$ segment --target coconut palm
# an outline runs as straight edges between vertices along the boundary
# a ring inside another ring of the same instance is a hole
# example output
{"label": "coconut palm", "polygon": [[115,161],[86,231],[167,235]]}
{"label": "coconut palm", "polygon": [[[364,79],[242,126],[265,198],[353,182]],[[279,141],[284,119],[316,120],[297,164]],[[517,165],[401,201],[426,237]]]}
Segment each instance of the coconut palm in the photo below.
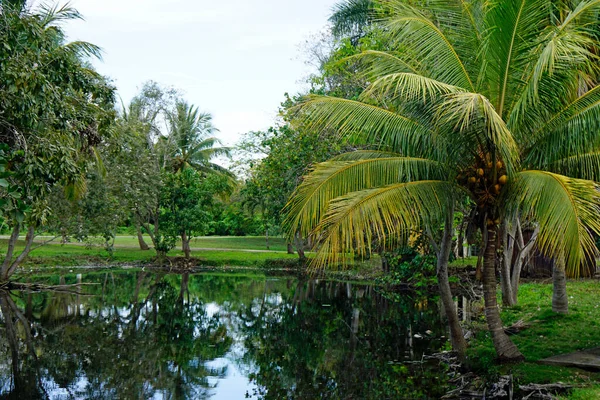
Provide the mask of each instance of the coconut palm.
{"label": "coconut palm", "polygon": [[220,146],[221,142],[212,135],[217,131],[212,122],[212,116],[208,113],[201,113],[198,108],[183,101],[178,101],[173,112],[168,115],[169,132],[166,155],[175,171],[181,171],[188,166],[202,173],[214,173],[232,176],[228,170],[219,165],[212,162],[215,157],[224,156],[230,157],[230,148]]}
{"label": "coconut palm", "polygon": [[[367,52],[356,58],[371,83],[358,101],[322,96],[310,96],[296,108],[298,121],[314,129],[337,129],[341,134],[370,145],[375,149],[347,154],[317,166],[295,193],[287,207],[287,232],[312,236],[318,244],[315,266],[341,263],[349,256],[368,252],[373,241],[384,243],[391,238],[402,238],[415,229],[430,229],[443,223],[446,230],[437,255],[447,254],[452,226],[450,216],[456,201],[469,197],[476,206],[476,221],[484,239],[483,281],[486,319],[498,357],[506,361],[524,358],[504,332],[497,305],[495,268],[497,235],[501,221],[517,213],[538,225],[536,246],[542,253],[561,261],[562,270],[576,276],[586,257],[594,257],[596,250],[592,234],[600,232],[598,187],[594,182],[600,175],[600,90],[596,60],[600,48],[598,24],[600,1],[499,0],[423,1],[381,0],[382,24],[395,52]],[[438,268],[443,271],[447,258],[438,259]],[[449,294],[442,293],[446,308]]]}
{"label": "coconut palm", "polygon": [[371,20],[374,4],[374,0],[342,0],[334,5],[333,13],[329,19],[334,37],[341,37],[348,36],[355,42],[364,35],[366,27],[372,22]]}

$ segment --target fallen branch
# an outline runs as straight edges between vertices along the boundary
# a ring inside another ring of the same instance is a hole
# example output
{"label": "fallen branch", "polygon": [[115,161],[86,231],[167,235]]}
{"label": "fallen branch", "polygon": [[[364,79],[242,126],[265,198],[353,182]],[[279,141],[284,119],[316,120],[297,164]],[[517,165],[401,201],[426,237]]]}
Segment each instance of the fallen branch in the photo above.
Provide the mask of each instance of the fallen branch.
{"label": "fallen branch", "polygon": [[551,400],[556,398],[556,394],[563,393],[573,388],[573,385],[567,385],[560,382],[553,384],[532,384],[519,386],[519,389],[524,393],[523,399],[532,399]]}
{"label": "fallen branch", "polygon": [[80,295],[86,295],[86,294],[77,290],[78,289],[83,286],[91,286],[100,285],[97,283],[81,283],[66,285],[46,285],[35,283],[30,283],[10,282],[11,281],[0,284],[0,289],[11,291],[12,290],[22,291],[41,292],[56,292]]}
{"label": "fallen branch", "polygon": [[504,332],[508,335],[514,335],[524,330],[529,328],[531,325],[530,323],[527,323],[522,320],[519,320],[512,325],[508,327],[504,327]]}

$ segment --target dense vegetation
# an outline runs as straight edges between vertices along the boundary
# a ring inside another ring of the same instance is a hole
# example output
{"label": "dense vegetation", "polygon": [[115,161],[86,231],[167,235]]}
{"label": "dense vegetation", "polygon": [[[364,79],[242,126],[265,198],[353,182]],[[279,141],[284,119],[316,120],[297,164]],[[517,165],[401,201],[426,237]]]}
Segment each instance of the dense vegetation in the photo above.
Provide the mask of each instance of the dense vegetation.
{"label": "dense vegetation", "polygon": [[[478,252],[477,279],[482,280],[487,328],[498,359],[509,362],[538,357],[544,352],[531,348],[526,335],[515,344],[505,333],[503,318],[513,322],[512,308],[501,310],[496,301],[499,276],[503,306],[518,306],[522,272],[534,268],[534,259],[544,259],[553,278],[552,312],[569,313],[566,278],[593,275],[598,251],[595,240],[600,234],[600,100],[598,58],[600,51],[599,1],[449,1],[343,0],[334,8],[328,33],[313,43],[309,56],[318,69],[309,79],[310,92],[284,96],[276,124],[263,132],[247,132],[237,149],[222,146],[210,114],[187,102],[178,90],[147,81],[128,104],[117,105],[114,86],[91,66],[90,60],[101,55],[95,44],[67,41],[60,23],[82,17],[69,6],[31,8],[21,0],[0,0],[0,229],[9,236],[0,267],[0,282],[9,281],[37,245],[36,235],[55,236],[74,254],[84,248],[68,244],[102,240],[105,256],[114,257],[117,233],[136,236],[139,250],[124,257],[128,261],[152,261],[159,265],[172,265],[173,249],[179,244],[185,260],[190,261],[195,237],[265,235],[265,247],[297,252],[303,267],[337,269],[369,260],[369,266],[381,263],[381,282],[437,287],[450,329],[452,346],[463,359],[470,353],[453,299],[457,279],[449,274],[450,259]],[[240,256],[243,266],[272,256]]]}

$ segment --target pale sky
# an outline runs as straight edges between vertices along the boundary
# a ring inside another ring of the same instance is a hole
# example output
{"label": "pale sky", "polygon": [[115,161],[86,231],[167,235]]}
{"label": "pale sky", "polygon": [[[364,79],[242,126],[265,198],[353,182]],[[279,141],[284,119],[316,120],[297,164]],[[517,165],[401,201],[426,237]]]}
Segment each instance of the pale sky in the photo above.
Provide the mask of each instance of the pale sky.
{"label": "pale sky", "polygon": [[293,94],[307,87],[300,81],[311,72],[299,47],[308,38],[324,29],[333,6],[339,0],[119,0],[72,0],[71,4],[82,13],[86,21],[70,21],[65,27],[70,40],[85,40],[98,45],[104,49],[103,62],[94,62],[99,72],[113,79],[124,102],[128,103],[144,81],[151,80],[180,89],[188,101],[213,114],[216,127],[221,131],[220,138],[228,145],[234,144],[243,132],[265,129],[273,124],[278,107],[286,92]]}

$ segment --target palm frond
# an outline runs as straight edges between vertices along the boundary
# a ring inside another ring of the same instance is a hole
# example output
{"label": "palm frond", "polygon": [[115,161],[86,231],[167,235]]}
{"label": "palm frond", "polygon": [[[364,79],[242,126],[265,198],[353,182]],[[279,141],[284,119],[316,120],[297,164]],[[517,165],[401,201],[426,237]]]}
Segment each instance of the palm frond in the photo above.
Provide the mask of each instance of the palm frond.
{"label": "palm frond", "polygon": [[377,242],[384,246],[388,239],[398,239],[423,226],[426,221],[439,220],[445,213],[454,188],[445,181],[418,181],[416,182],[402,183],[356,192],[337,198],[331,202],[325,217],[313,232],[318,244],[318,252],[312,262],[312,268],[334,267],[347,262],[349,256],[363,256],[372,250],[372,243]]}
{"label": "palm frond", "polygon": [[589,0],[587,1],[580,1],[576,8],[573,9],[567,16],[563,22],[559,27],[563,30],[569,27],[573,23],[579,20],[584,19],[591,19],[597,22],[598,14],[600,10],[600,0]]}
{"label": "palm frond", "polygon": [[231,148],[227,147],[214,147],[212,148],[208,148],[200,149],[190,152],[189,159],[190,161],[201,162],[206,162],[211,160],[217,157],[223,156],[224,157],[231,157]]}
{"label": "palm frond", "polygon": [[376,146],[383,146],[394,151],[408,156],[427,157],[432,155],[434,148],[431,144],[434,139],[434,134],[430,128],[411,118],[378,106],[367,104],[362,102],[326,96],[308,96],[306,101],[301,103],[293,109],[295,121],[303,125],[308,129],[337,131],[341,136],[348,137],[352,139],[361,138]]}
{"label": "palm frond", "polygon": [[60,23],[64,21],[73,20],[83,20],[83,17],[75,8],[71,7],[69,3],[67,3],[61,6],[55,4],[51,6],[43,2],[39,7],[39,14],[41,18],[42,25],[46,27]]}
{"label": "palm frond", "polygon": [[75,56],[80,57],[91,57],[96,58],[100,60],[102,59],[102,49],[98,46],[88,42],[82,41],[73,41],[75,42],[70,42],[62,46],[62,50]]}
{"label": "palm frond", "polygon": [[[413,58],[418,59],[423,66],[427,66],[429,77],[448,84],[464,88],[469,91],[474,91],[475,87],[470,76],[467,66],[459,54],[459,50],[453,46],[457,43],[442,31],[438,25],[419,10],[402,1],[394,0],[380,0],[383,14],[390,14],[382,22],[385,31],[389,32],[394,41],[395,45],[410,53]],[[474,56],[471,51],[470,57]]]}
{"label": "palm frond", "polygon": [[593,70],[597,61],[598,45],[596,37],[596,30],[590,28],[590,21],[584,17],[590,13],[597,13],[600,6],[600,0],[581,1],[575,9],[567,13],[563,11],[566,16],[562,22],[558,20],[557,25],[549,25],[539,39],[540,43],[533,51],[531,57],[530,67],[528,66],[525,73],[528,77],[523,82],[522,89],[518,90],[514,103],[510,108],[511,120],[515,121],[532,118],[526,109],[542,100],[555,101],[556,96],[538,96],[539,85],[543,84],[550,87],[545,89],[545,94],[558,93],[568,80],[578,79],[578,72]]}
{"label": "palm frond", "polygon": [[588,152],[590,148],[594,148],[598,141],[598,132],[600,128],[600,86],[596,86],[571,102],[545,121],[533,132],[524,139],[523,150],[526,164],[534,168],[544,168],[551,163],[560,159]]}
{"label": "palm frond", "polygon": [[361,159],[353,161],[333,161],[317,164],[313,172],[306,177],[304,181],[296,190],[284,210],[286,216],[284,224],[286,230],[291,237],[298,231],[306,237],[318,224],[330,201],[335,198],[352,192],[379,187],[401,182],[429,179],[442,179],[445,175],[443,167],[437,162],[425,159],[405,157],[386,157],[380,154],[381,158]]}
{"label": "palm frond", "polygon": [[561,174],[569,177],[600,182],[600,151],[596,150],[596,151],[575,155],[558,160],[550,164],[548,168],[549,171]]}
{"label": "palm frond", "polygon": [[384,97],[392,101],[399,100],[404,102],[417,101],[427,102],[442,95],[453,93],[464,92],[464,89],[438,81],[434,79],[425,77],[417,74],[400,72],[386,75],[375,80],[361,95],[361,99]]}
{"label": "palm frond", "polygon": [[536,244],[542,253],[550,257],[564,258],[567,271],[571,276],[577,277],[580,273],[582,264],[585,260],[594,259],[597,251],[593,234],[600,235],[600,195],[598,185],[591,181],[575,179],[544,171],[525,171],[519,173],[513,183],[508,189],[513,207],[518,208],[525,217],[537,222],[540,228]]}
{"label": "palm frond", "polygon": [[418,62],[410,58],[407,53],[397,52],[391,52],[372,50],[365,50],[363,52],[344,58],[337,63],[340,64],[351,62],[355,62],[360,63],[361,67],[358,73],[361,76],[367,78],[378,77],[394,73],[409,72],[423,74],[423,71],[420,71]]}
{"label": "palm frond", "polygon": [[368,160],[381,158],[385,158],[402,157],[402,154],[397,153],[393,152],[374,150],[358,150],[344,153],[333,157],[328,161],[349,161]]}
{"label": "palm frond", "polygon": [[512,97],[515,93],[515,88],[521,86],[523,69],[531,62],[531,54],[538,44],[538,38],[548,24],[550,2],[545,0],[496,1],[487,14],[487,24],[490,28],[485,45],[486,52],[484,56],[487,76],[489,80],[489,97],[495,105],[499,115],[504,117],[506,105],[512,103]]}
{"label": "palm frond", "polygon": [[362,32],[368,24],[373,10],[373,0],[344,0],[337,3],[333,9],[333,13],[329,19],[329,21],[332,25],[332,32],[335,37],[339,38],[345,36],[360,36]]}

